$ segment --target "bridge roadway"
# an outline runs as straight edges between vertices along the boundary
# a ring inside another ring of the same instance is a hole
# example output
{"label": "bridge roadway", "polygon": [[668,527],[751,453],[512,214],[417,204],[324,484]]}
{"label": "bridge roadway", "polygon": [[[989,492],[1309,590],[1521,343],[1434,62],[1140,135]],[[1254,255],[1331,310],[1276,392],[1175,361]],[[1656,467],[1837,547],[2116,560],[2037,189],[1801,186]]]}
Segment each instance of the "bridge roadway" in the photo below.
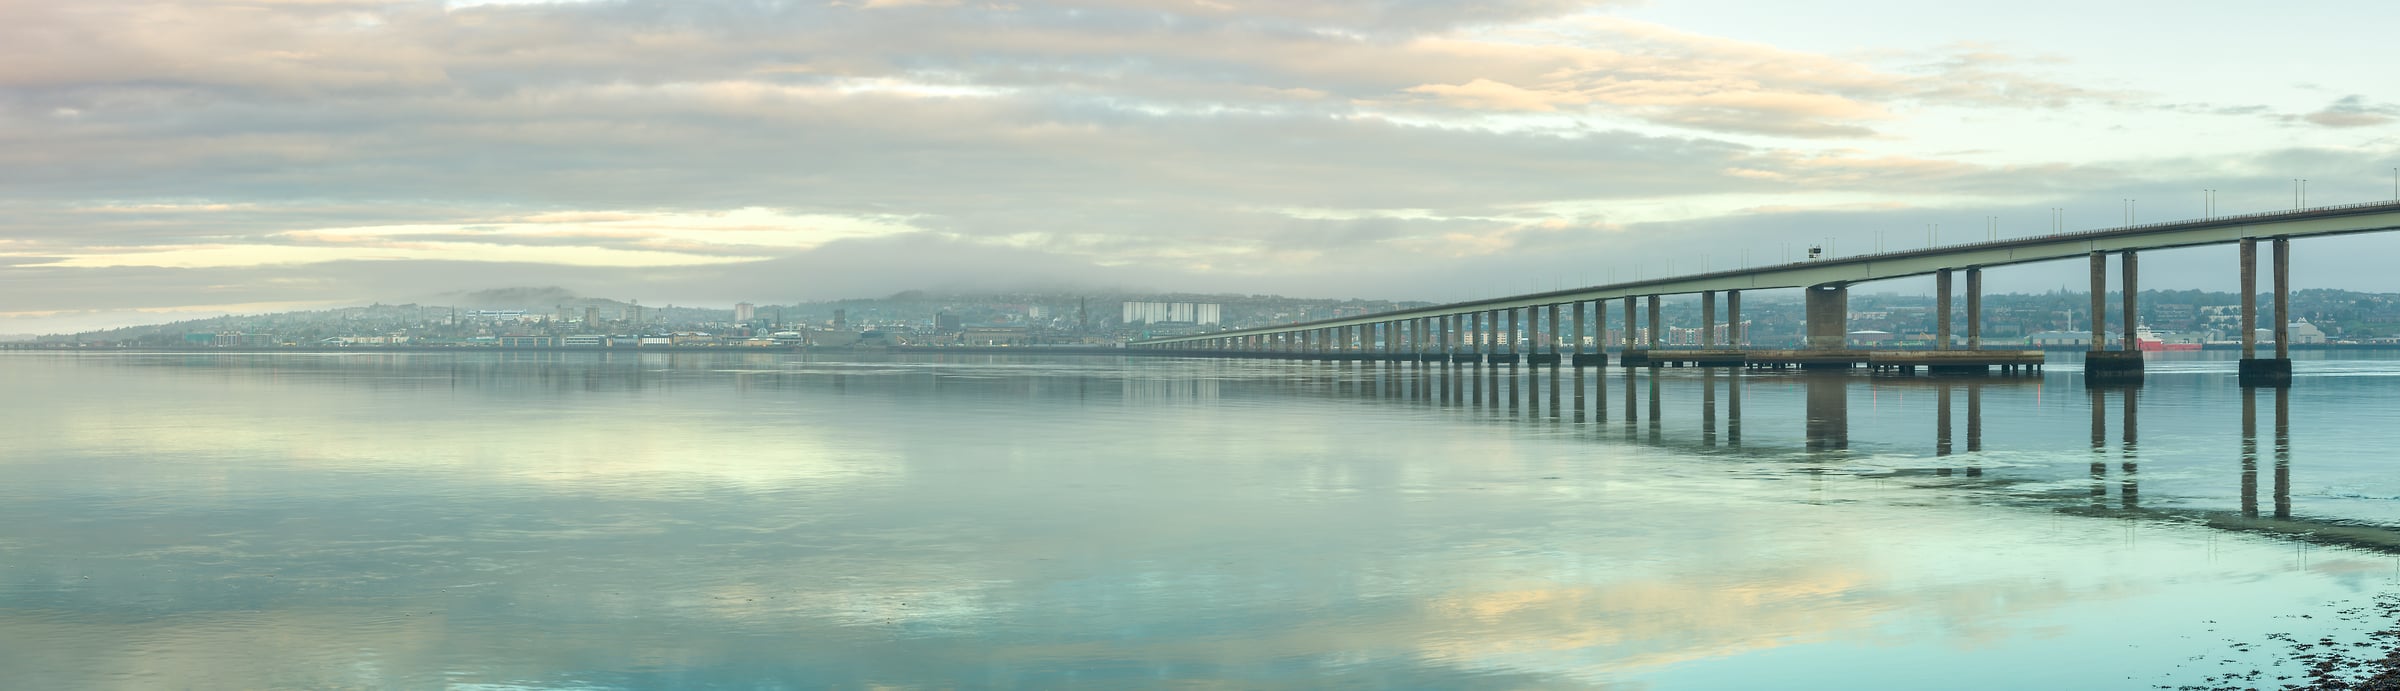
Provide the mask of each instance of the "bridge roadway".
{"label": "bridge roadway", "polygon": [[[1658,307],[1661,295],[1702,294],[1701,349],[1739,344],[1739,295],[1742,290],[1806,288],[1809,349],[1840,350],[1846,345],[1847,287],[1854,283],[1929,275],[1937,277],[1937,349],[1952,347],[1952,273],[1966,271],[1966,348],[1980,351],[1980,272],[1983,268],[2085,257],[2090,261],[2092,315],[2106,314],[2106,258],[2113,253],[2122,261],[2123,334],[2134,333],[2139,251],[2240,243],[2245,384],[2281,385],[2289,381],[2287,320],[2289,239],[2400,230],[2400,202],[2379,202],[2129,226],[1790,263],[1486,299],[1358,316],[1137,341],[1127,347],[1252,356],[1369,356],[1513,363],[1519,360],[1518,342],[1527,342],[1533,363],[1557,363],[1562,343],[1571,344],[1575,364],[1605,364],[1604,355],[1583,352],[1584,335],[1596,345],[1607,343],[1607,304],[1620,299],[1624,304],[1623,364],[1653,364],[1648,351],[1660,348],[1664,328]],[[2272,243],[2276,358],[2256,358],[2256,244]],[[2136,344],[2128,336],[2117,351],[2106,350],[2106,320],[2093,319],[2087,378],[2140,378],[2141,360]],[[1727,292],[1724,338],[1720,341],[1715,313],[1717,292]],[[1647,300],[1648,329],[1637,327],[1636,298]],[[1573,307],[1573,332],[1561,333],[1561,306]],[[1585,304],[1592,306],[1597,330],[1585,330]],[[1545,310],[1550,329],[1540,329]]]}

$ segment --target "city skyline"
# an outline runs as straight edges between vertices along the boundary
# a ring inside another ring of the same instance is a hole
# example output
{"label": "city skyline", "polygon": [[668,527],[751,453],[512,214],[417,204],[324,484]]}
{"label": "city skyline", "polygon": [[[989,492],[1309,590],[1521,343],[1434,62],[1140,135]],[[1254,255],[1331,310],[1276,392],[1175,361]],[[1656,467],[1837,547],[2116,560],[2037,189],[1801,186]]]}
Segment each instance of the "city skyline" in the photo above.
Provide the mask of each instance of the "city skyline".
{"label": "city skyline", "polygon": [[[2063,229],[2290,208],[2306,184],[2308,205],[2391,199],[2400,97],[2359,53],[2394,9],[2357,2],[2282,9],[2199,2],[2173,14],[2031,2],[1998,12],[1874,2],[1810,14],[1775,5],[1696,2],[1319,3],[1048,2],[1005,5],[876,0],[862,3],[10,2],[0,86],[10,174],[0,229],[0,333],[49,333],[222,313],[431,298],[445,291],[546,283],[660,303],[819,300],[921,287],[1065,284],[1442,302],[1795,258],[1813,243],[1842,254],[2048,232]],[[2400,239],[2366,236],[2303,243],[2295,286],[2400,291],[2380,261]],[[2230,252],[2217,247],[2146,255],[2146,287],[2229,290]],[[1994,271],[1993,291],[2073,286],[2078,266]]]}

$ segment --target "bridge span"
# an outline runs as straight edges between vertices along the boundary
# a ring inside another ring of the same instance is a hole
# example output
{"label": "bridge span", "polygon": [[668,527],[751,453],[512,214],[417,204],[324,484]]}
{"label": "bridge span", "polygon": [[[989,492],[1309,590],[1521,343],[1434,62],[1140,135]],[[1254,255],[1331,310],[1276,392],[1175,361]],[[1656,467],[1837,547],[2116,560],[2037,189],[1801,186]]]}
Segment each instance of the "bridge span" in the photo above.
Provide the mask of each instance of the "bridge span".
{"label": "bridge span", "polygon": [[[1937,350],[1953,349],[1953,275],[1964,273],[1965,351],[1926,357],[1928,368],[1975,368],[2022,361],[2024,355],[1984,351],[1981,336],[1981,270],[2018,264],[2084,258],[2090,263],[2092,331],[2085,376],[2098,379],[2140,378],[2143,360],[2134,341],[2139,251],[2238,243],[2243,343],[2241,378],[2247,384],[2280,385],[2289,381],[2288,315],[2290,241],[2294,238],[2400,230],[2400,202],[2379,202],[2118,227],[1745,268],[1477,300],[1366,315],[1137,341],[1129,348],[1207,355],[1551,364],[1570,358],[1573,365],[1604,365],[1609,303],[1621,302],[1626,328],[1621,330],[1621,365],[1654,365],[1671,360],[1704,365],[1744,364],[1739,335],[1741,291],[1764,289],[1805,289],[1807,349],[1788,359],[1803,366],[1853,366],[1868,361],[1865,353],[1847,350],[1847,289],[1855,283],[1928,275],[1936,277]],[[1702,296],[1701,352],[1721,353],[1713,358],[1680,351],[1658,352],[1665,330],[1659,304],[1664,295],[1696,294]],[[2275,357],[2258,357],[2257,250],[2260,243],[2271,245]],[[2112,254],[2121,262],[2124,340],[2116,351],[2106,343],[2106,263]],[[1716,312],[1719,292],[1725,293],[1726,333],[1718,334]],[[1639,308],[1647,309],[1647,328],[1637,328]],[[1562,327],[1562,311],[1572,312],[1571,330]]]}

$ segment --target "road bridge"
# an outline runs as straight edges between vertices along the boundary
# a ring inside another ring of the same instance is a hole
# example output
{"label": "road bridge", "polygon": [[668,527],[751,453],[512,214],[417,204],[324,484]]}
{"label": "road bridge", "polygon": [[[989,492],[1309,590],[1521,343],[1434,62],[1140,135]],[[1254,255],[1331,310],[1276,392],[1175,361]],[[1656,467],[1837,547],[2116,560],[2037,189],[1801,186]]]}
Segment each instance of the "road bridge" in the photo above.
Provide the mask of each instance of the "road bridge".
{"label": "road bridge", "polygon": [[[2127,226],[1735,269],[1470,301],[1334,319],[1135,341],[1127,347],[1198,355],[1461,362],[1605,365],[1610,303],[1622,305],[1621,365],[1653,364],[1649,351],[1660,348],[1666,328],[1659,308],[1662,296],[1696,294],[1702,297],[1701,349],[1738,349],[1741,292],[1762,289],[1804,289],[1809,351],[1840,351],[1847,348],[1847,287],[1857,283],[1930,275],[1936,278],[1937,349],[1952,349],[1954,277],[1964,274],[1965,350],[1982,350],[1981,271],[1986,268],[2082,258],[2089,262],[2093,320],[2085,376],[2094,379],[2140,378],[2143,361],[2134,338],[2140,251],[2238,243],[2243,343],[2241,378],[2247,385],[2287,384],[2290,374],[2288,319],[2290,241],[2295,238],[2400,230],[2400,202],[2381,202]],[[2258,357],[2258,244],[2271,246],[2274,357]],[[2106,340],[2107,263],[2112,256],[2121,263],[2123,341],[2112,351]],[[1845,362],[1850,358],[1820,357],[1794,360],[1800,364]],[[1970,356],[1944,360],[1956,368],[1976,366]],[[1718,293],[1724,293],[1725,319],[1717,319]],[[1741,359],[1718,358],[1714,364],[1738,366]],[[1637,312],[1646,307],[1646,327]]]}

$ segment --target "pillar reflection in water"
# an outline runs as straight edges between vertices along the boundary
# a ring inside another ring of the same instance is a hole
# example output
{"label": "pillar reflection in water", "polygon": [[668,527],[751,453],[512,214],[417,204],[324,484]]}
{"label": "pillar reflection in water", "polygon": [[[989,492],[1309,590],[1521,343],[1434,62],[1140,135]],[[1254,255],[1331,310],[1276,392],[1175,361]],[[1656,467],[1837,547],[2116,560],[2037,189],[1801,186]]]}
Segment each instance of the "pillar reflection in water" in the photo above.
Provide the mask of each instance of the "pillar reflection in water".
{"label": "pillar reflection in water", "polygon": [[1594,408],[1594,415],[1593,420],[1597,422],[1604,421],[1607,417],[1608,410],[1607,385],[1607,378],[1604,371],[1595,371],[1593,396]]}
{"label": "pillar reflection in water", "polygon": [[1466,377],[1466,402],[1477,408],[1483,408],[1483,365],[1459,365],[1459,377]]}
{"label": "pillar reflection in water", "polygon": [[2107,472],[2106,405],[2106,392],[2103,388],[2091,387],[2086,390],[2090,400],[2091,433],[2089,443],[2092,456],[2090,464],[2090,503],[2093,508],[2100,508],[2104,505],[2107,492],[2105,484]]}
{"label": "pillar reflection in water", "polygon": [[1661,383],[1657,372],[1654,369],[1648,377],[1648,426],[1650,441],[1655,444],[1661,441],[1663,431],[1662,426],[1662,414]]}
{"label": "pillar reflection in water", "polygon": [[1500,405],[1501,393],[1501,383],[1500,366],[1488,364],[1483,366],[1487,399],[1485,403],[1496,410]]}
{"label": "pillar reflection in water", "polygon": [[2140,392],[2139,388],[2128,388],[2123,393],[2121,408],[2122,420],[2122,430],[2120,454],[2120,504],[2125,509],[2139,508],[2139,493],[2137,477],[2138,461],[2137,447],[2138,429],[2137,415]]}
{"label": "pillar reflection in water", "polygon": [[1623,403],[1624,407],[1624,420],[1627,424],[1629,431],[1638,418],[1636,404],[1636,370],[1640,368],[1626,367],[1624,371],[1625,390]]}
{"label": "pillar reflection in water", "polygon": [[1966,472],[1967,477],[1980,477],[1982,473],[1979,453],[1982,449],[1982,432],[1981,395],[1984,384],[1979,380],[1970,380],[1967,385],[1967,450],[1971,456]]}
{"label": "pillar reflection in water", "polygon": [[[1548,369],[1549,387],[1548,394],[1549,398],[1548,409],[1549,416],[1553,418],[1560,418],[1561,401],[1559,367],[1554,365]],[[1580,399],[1580,389],[1576,395]]]}
{"label": "pillar reflection in water", "polygon": [[1702,442],[1704,447],[1713,447],[1717,445],[1716,412],[1716,371],[1712,368],[1702,370],[1702,399],[1701,403],[1702,423]]}
{"label": "pillar reflection in water", "polygon": [[[1947,380],[1936,384],[1937,416],[1937,430],[1935,446],[1935,457],[1946,457],[1951,455],[1953,449],[1952,426],[1952,386]],[[1945,465],[1940,472],[1948,475],[1949,469]]]}
{"label": "pillar reflection in water", "polygon": [[2119,395],[2122,420],[2120,442],[2116,450],[2121,474],[2117,482],[2120,506],[2125,509],[2139,508],[2138,465],[2138,413],[2140,388],[2137,384],[2120,387],[2087,387],[2091,403],[2091,502],[2094,508],[2104,508],[2107,494],[2110,446],[2107,431],[2107,414],[2109,394],[2113,391]]}
{"label": "pillar reflection in water", "polygon": [[[1577,423],[1585,422],[1588,408],[1586,394],[1586,387],[1583,367],[1572,367],[1571,384],[1574,388],[1573,398],[1574,408],[1573,421]],[[1582,307],[1578,305],[1578,316]]]}
{"label": "pillar reflection in water", "polygon": [[1727,445],[1738,448],[1742,444],[1742,400],[1743,396],[1742,385],[1746,374],[1739,368],[1728,371],[1727,400],[1728,411],[1726,425]]}
{"label": "pillar reflection in water", "polygon": [[2257,422],[2255,389],[2245,387],[2241,392],[2242,410],[2241,474],[2240,478],[2241,512],[2245,517],[2257,517],[2259,513],[2257,496],[2258,486]]}
{"label": "pillar reflection in water", "polygon": [[[2273,391],[2274,401],[2272,500],[2272,518],[2287,519],[2292,517],[2290,463],[2291,446],[2289,388],[2269,387]],[[2258,477],[2259,454],[2256,388],[2244,387],[2243,392],[2241,475],[2241,513],[2248,518],[2260,516]]]}
{"label": "pillar reflection in water", "polygon": [[[1507,391],[1508,408],[1512,416],[1519,416],[1523,415],[1522,406],[1530,401],[1530,396],[1526,389],[1535,383],[1528,377],[1517,377],[1516,365],[1508,365],[1508,376],[1504,378]],[[1520,378],[1524,382],[1520,386]]]}
{"label": "pillar reflection in water", "polygon": [[[2273,394],[2275,398],[2274,495],[2274,518],[2287,519],[2292,516],[2290,492],[2290,453],[2291,447],[2289,405],[2289,388],[2275,387]],[[2278,239],[2278,251],[2280,252],[2283,239]],[[2277,319],[2283,319],[2279,311]]]}
{"label": "pillar reflection in water", "polygon": [[1846,450],[1848,446],[1848,420],[1847,413],[1848,377],[1836,374],[1803,375],[1806,401],[1806,449],[1810,451]]}

